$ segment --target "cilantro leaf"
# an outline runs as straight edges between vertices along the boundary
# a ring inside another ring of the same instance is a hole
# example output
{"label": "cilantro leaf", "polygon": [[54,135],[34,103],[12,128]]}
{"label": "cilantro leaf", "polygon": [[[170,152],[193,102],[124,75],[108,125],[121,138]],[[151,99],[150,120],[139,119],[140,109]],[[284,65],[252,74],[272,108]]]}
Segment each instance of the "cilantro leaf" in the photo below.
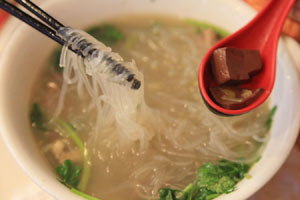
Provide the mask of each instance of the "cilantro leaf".
{"label": "cilantro leaf", "polygon": [[219,28],[219,27],[205,22],[199,21],[192,19],[185,19],[186,23],[190,25],[195,27],[198,33],[199,32],[200,32],[206,29],[211,29],[218,35],[222,38],[226,37],[227,36],[231,34],[227,31],[221,28]]}
{"label": "cilantro leaf", "polygon": [[166,188],[160,189],[159,193],[160,197],[160,200],[211,200],[225,193],[229,193],[234,191],[236,184],[242,179],[246,176],[250,166],[244,163],[233,162],[226,160],[219,160],[218,164],[206,163],[204,164],[198,169],[197,178],[195,182],[188,185],[182,191]]}
{"label": "cilantro leaf", "polygon": [[159,190],[160,200],[177,200],[176,196],[179,191],[180,190],[176,190],[167,188],[162,188]]}
{"label": "cilantro leaf", "polygon": [[65,160],[63,164],[56,167],[56,172],[58,175],[60,179],[61,183],[69,187],[73,187],[76,188],[78,184],[80,179],[81,169],[79,166],[73,166],[72,162],[69,160]]}
{"label": "cilantro leaf", "polygon": [[72,125],[60,119],[57,119],[56,121],[56,125],[63,130],[64,133],[67,134],[74,143],[79,149],[81,152],[83,156],[83,160],[82,173],[81,178],[78,185],[78,189],[81,191],[85,191],[90,175],[90,171],[89,158],[87,152],[87,150],[83,142],[76,131]]}
{"label": "cilantro leaf", "polygon": [[102,42],[106,45],[109,46],[115,44],[115,43],[124,39],[124,35],[123,34],[119,29],[112,25],[107,24],[103,24],[105,25],[97,26],[93,27],[87,30],[87,32],[98,40]]}

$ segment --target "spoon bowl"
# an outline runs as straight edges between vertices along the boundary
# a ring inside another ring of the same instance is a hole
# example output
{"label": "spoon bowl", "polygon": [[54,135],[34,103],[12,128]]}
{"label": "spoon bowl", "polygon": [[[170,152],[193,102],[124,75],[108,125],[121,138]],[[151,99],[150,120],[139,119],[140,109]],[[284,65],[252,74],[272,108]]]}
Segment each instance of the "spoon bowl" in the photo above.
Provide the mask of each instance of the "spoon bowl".
{"label": "spoon bowl", "polygon": [[[215,113],[220,115],[229,116],[240,115],[250,111],[263,103],[270,95],[274,85],[276,69],[276,58],[278,42],[283,24],[290,10],[294,4],[295,0],[271,0],[259,13],[252,21],[235,33],[223,39],[209,50],[203,59],[200,65],[198,78],[201,96],[209,109]],[[225,109],[214,102],[209,93],[209,88],[216,85],[210,69],[210,59],[214,50],[224,47],[231,47],[243,49],[251,49],[259,51],[263,62],[263,70],[253,77],[250,82],[243,84],[238,84],[243,88],[252,89],[263,88],[264,92],[254,101],[249,105],[240,109],[232,110],[234,109]]]}

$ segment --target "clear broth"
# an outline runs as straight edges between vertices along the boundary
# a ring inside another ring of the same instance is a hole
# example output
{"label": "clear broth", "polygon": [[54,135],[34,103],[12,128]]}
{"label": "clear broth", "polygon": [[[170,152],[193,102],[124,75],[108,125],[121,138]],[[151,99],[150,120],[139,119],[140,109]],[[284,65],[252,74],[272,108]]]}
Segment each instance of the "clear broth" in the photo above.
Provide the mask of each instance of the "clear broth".
{"label": "clear broth", "polygon": [[[141,149],[135,141],[127,147],[118,144],[120,137],[114,133],[114,125],[102,125],[96,144],[92,144],[95,122],[96,112],[88,108],[90,100],[87,96],[78,97],[75,86],[69,87],[65,100],[64,107],[60,117],[72,124],[88,147],[92,172],[86,193],[107,200],[123,199],[137,200],[157,197],[158,188],[169,187],[181,189],[195,179],[197,170],[204,162],[215,162],[222,158],[233,160],[241,160],[250,163],[259,156],[267,134],[265,123],[268,115],[268,103],[243,116],[227,118],[216,116],[207,109],[202,101],[199,93],[197,77],[199,64],[205,53],[220,37],[210,29],[202,30],[187,23],[184,19],[162,16],[124,16],[104,22],[106,24],[112,24],[119,28],[125,36],[124,40],[112,45],[113,52],[117,52],[126,60],[134,59],[139,69],[144,75],[145,102],[152,110],[152,114],[158,118],[154,121],[150,121],[144,115],[137,119],[150,133],[147,148]],[[32,96],[32,102],[38,102],[49,119],[54,115],[62,83],[62,74],[54,70],[53,66],[47,61],[34,89]],[[53,151],[55,142],[62,141],[69,152],[80,154],[69,138],[56,130],[52,130],[45,133],[33,129],[39,147],[54,168],[65,160],[56,158]],[[80,165],[82,159],[80,155],[68,158]]]}

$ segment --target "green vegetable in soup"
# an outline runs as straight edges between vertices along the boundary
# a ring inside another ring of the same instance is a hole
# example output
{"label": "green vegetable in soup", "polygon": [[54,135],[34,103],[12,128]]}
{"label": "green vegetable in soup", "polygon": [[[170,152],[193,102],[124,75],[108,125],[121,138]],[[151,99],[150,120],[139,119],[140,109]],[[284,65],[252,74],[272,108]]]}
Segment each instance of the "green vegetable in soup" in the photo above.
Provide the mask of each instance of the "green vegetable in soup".
{"label": "green vegetable in soup", "polygon": [[68,136],[75,144],[79,149],[81,152],[83,156],[83,166],[82,168],[76,167],[73,166],[71,161],[70,160],[66,160],[63,165],[57,166],[56,171],[60,178],[61,182],[70,188],[72,192],[88,200],[101,200],[94,197],[88,195],[83,192],[86,188],[90,175],[90,171],[89,158],[87,154],[87,150],[78,134],[71,124],[67,123],[60,119],[56,119],[56,124],[64,133],[68,135]]}
{"label": "green vegetable in soup", "polygon": [[201,22],[196,20],[190,19],[186,19],[186,23],[193,26],[197,28],[198,31],[201,31],[207,29],[211,29],[221,37],[225,37],[229,35],[230,33],[227,31],[223,29],[213,25],[205,22]]}
{"label": "green vegetable in soup", "polygon": [[93,197],[82,192],[74,188],[71,188],[71,192],[86,199],[87,200],[101,200],[101,199]]}
{"label": "green vegetable in soup", "polygon": [[32,106],[30,113],[30,120],[32,127],[36,128],[42,131],[46,131],[47,129],[45,123],[46,125],[46,120],[44,115],[41,109],[39,104],[35,103]]}
{"label": "green vegetable in soup", "polygon": [[177,199],[177,195],[181,192],[179,190],[175,190],[167,188],[163,188],[159,190],[160,200],[173,200]]}
{"label": "green vegetable in soup", "polygon": [[58,166],[56,169],[56,171],[59,177],[60,182],[69,187],[71,192],[84,198],[88,200],[100,200],[100,199],[93,197],[84,193],[77,189],[77,186],[80,180],[81,171],[82,171],[81,167],[77,166],[74,166],[70,160],[65,160],[63,164]]}
{"label": "green vegetable in soup", "polygon": [[60,182],[69,187],[73,187],[77,188],[78,184],[80,180],[80,175],[82,170],[81,167],[77,166],[74,166],[70,160],[65,160],[63,164],[56,167],[56,173],[58,174],[60,181]]}
{"label": "green vegetable in soup", "polygon": [[160,200],[210,200],[215,198],[225,193],[229,193],[234,191],[236,184],[242,179],[247,176],[247,173],[249,169],[249,165],[243,163],[233,162],[226,160],[220,160],[217,164],[207,163],[203,164],[201,168],[198,169],[197,179],[194,183],[190,184],[181,191],[167,188],[163,188],[159,190]]}
{"label": "green vegetable in soup", "polygon": [[[83,166],[82,168],[78,166],[74,166],[70,160],[65,160],[63,164],[56,167],[56,172],[59,177],[60,182],[75,191],[84,191],[87,185],[90,175],[90,169],[89,160],[86,149],[81,139],[75,129],[69,124],[60,119],[57,119],[54,125],[61,129],[62,132],[68,135],[68,136],[75,144],[80,150],[83,156]],[[46,119],[41,109],[39,104],[34,103],[30,112],[30,119],[32,126],[40,130],[47,130],[45,125],[46,123]],[[96,200],[98,199],[85,195],[85,198],[89,200]],[[83,192],[79,193],[84,194]],[[74,188],[80,189],[78,190]]]}
{"label": "green vegetable in soup", "polygon": [[124,36],[122,32],[116,27],[112,25],[106,24],[98,26],[96,26],[91,28],[87,30],[87,32],[98,40],[102,42],[106,45],[109,46],[115,44],[115,43],[124,39]]}
{"label": "green vegetable in soup", "polygon": [[277,108],[276,104],[271,110],[268,117],[266,122],[267,130],[270,130],[273,122],[273,119],[277,109]]}
{"label": "green vegetable in soup", "polygon": [[79,182],[78,189],[81,191],[85,191],[90,175],[90,171],[89,158],[87,154],[87,150],[84,145],[81,139],[78,135],[78,134],[75,130],[70,124],[65,122],[60,119],[57,119],[57,125],[61,128],[64,133],[68,135],[73,142],[74,142],[81,152],[83,156],[83,166],[81,178]]}

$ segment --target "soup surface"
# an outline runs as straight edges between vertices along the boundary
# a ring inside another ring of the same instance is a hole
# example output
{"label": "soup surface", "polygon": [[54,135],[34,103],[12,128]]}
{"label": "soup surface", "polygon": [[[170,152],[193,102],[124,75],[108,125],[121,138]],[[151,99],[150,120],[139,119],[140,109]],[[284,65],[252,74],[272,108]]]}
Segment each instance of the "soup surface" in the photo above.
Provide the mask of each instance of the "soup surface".
{"label": "soup surface", "polygon": [[[89,176],[85,193],[107,200],[135,200],[157,198],[159,189],[163,187],[182,189],[187,185],[195,180],[198,168],[205,162],[216,162],[222,158],[230,160],[251,163],[259,157],[268,132],[266,124],[269,112],[267,103],[251,112],[242,116],[234,117],[220,117],[210,112],[203,103],[198,88],[198,69],[201,59],[207,50],[221,38],[219,29],[202,23],[164,16],[123,16],[105,22],[87,30],[112,48],[113,52],[118,52],[124,59],[130,61],[134,59],[138,68],[144,74],[144,81],[141,88],[144,92],[145,106],[138,107],[133,117],[128,122],[126,130],[118,130],[115,122],[104,118],[97,123],[97,110],[86,92],[78,93],[78,84],[68,85],[61,112],[58,117],[60,122],[64,121],[75,131],[87,150],[86,156],[82,156],[82,150],[73,139],[72,135],[68,135],[60,127],[53,125],[54,117],[57,107],[63,80],[62,69],[58,68],[57,53],[54,52],[44,65],[43,71],[36,82],[32,97],[32,103],[43,111],[43,119],[46,125],[40,126],[33,124],[33,131],[41,151],[47,158],[54,168],[68,160],[81,167],[86,163],[90,166]],[[104,29],[109,27],[115,31],[115,40],[105,40],[105,33],[99,34],[99,29]],[[128,126],[133,118],[138,126]],[[102,112],[109,112],[104,108]],[[112,117],[108,113],[107,118]]]}

